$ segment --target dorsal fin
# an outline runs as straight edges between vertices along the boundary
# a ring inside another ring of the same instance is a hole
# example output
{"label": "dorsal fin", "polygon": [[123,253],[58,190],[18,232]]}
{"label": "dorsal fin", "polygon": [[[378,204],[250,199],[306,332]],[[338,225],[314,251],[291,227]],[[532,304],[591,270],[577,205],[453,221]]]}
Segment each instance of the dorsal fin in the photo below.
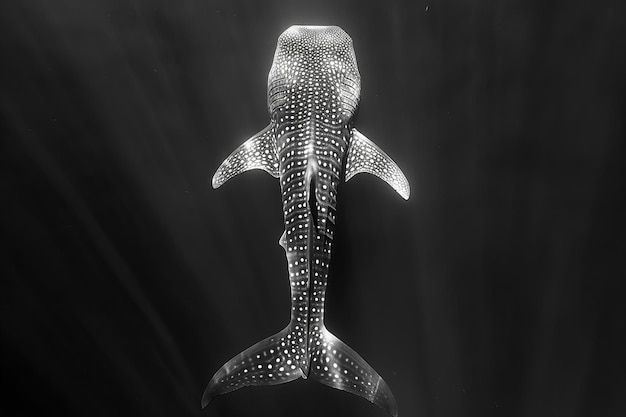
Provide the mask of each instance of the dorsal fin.
{"label": "dorsal fin", "polygon": [[312,155],[309,160],[306,172],[306,179],[308,195],[308,204],[312,221],[315,228],[316,233],[320,232],[319,231],[319,220],[318,209],[320,205],[318,204],[316,191],[317,187],[317,179],[319,168],[316,160]]}
{"label": "dorsal fin", "polygon": [[311,178],[309,183],[309,187],[308,194],[309,192],[308,201],[312,220],[316,233],[319,233],[319,222],[318,207],[316,195],[316,182],[315,178]]}

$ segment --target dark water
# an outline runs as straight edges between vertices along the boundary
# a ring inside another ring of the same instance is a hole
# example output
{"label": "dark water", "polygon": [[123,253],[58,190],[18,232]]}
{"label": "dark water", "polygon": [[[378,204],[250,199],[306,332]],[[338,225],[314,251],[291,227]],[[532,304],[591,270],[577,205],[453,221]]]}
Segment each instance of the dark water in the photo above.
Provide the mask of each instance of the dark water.
{"label": "dark water", "polygon": [[132,1],[4,1],[0,10],[2,150],[0,154],[3,258],[0,297],[2,415],[131,416],[384,415],[383,411],[357,397],[306,381],[268,388],[247,388],[217,399],[201,413],[200,394],[213,373],[234,354],[285,326],[290,305],[284,251],[276,244],[283,228],[278,183],[264,172],[250,172],[213,191],[208,179],[229,151],[267,124],[265,88],[277,36],[291,24],[336,24],[352,35],[364,84],[358,128],[389,153],[404,170],[414,190],[406,203],[381,181],[362,174],[342,187],[339,198],[338,229],[328,294],[328,327],[378,369],[396,394],[401,416],[626,416],[625,203],[625,51],[624,8],[617,2],[466,1],[292,2]]}

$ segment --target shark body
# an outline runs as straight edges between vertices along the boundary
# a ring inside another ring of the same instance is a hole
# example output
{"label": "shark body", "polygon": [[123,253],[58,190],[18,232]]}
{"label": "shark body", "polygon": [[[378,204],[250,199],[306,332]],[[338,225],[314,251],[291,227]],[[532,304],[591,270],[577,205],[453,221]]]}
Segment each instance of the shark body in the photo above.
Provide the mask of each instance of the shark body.
{"label": "shark body", "polygon": [[285,230],[279,242],[286,251],[292,302],[290,323],[281,331],[259,342],[231,359],[216,372],[205,390],[202,401],[203,408],[216,396],[247,386],[282,384],[300,378],[310,378],[328,386],[358,395],[383,408],[393,416],[397,416],[397,405],[390,389],[380,375],[357,353],[331,333],[324,325],[324,302],[334,233],[338,186],[342,179],[348,180],[358,173],[367,172],[378,176],[394,188],[403,198],[408,199],[410,192],[408,181],[396,164],[381,149],[353,127],[360,96],[360,77],[351,38],[341,28],[334,26],[292,26],[280,35],[272,66],[268,78],[268,108],[271,120],[267,127],[247,140],[224,161],[213,177],[212,184],[215,189],[234,176],[251,169],[262,169],[280,180]]}

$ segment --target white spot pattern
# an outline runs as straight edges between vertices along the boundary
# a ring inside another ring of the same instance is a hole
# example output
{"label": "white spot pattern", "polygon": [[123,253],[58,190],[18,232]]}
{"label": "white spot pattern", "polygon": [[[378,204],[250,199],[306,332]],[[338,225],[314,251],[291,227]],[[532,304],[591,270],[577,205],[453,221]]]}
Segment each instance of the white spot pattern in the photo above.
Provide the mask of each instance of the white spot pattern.
{"label": "white spot pattern", "polygon": [[263,169],[280,180],[285,230],[279,241],[287,256],[292,302],[290,324],[280,332],[258,343],[231,359],[212,378],[203,397],[204,406],[214,397],[245,386],[278,384],[309,377],[329,386],[356,394],[382,407],[395,416],[398,410],[390,389],[376,371],[353,350],[328,331],[324,325],[324,307],[329,265],[334,234],[338,184],[343,174],[342,162],[347,159],[346,180],[359,172],[371,172],[391,184],[403,197],[408,198],[408,182],[395,163],[371,142],[352,127],[360,96],[360,79],[351,38],[337,26],[292,26],[279,37],[273,64],[268,77],[268,108],[272,121],[270,125],[247,141],[228,157],[216,172],[213,182],[215,189],[233,176],[250,169]]}

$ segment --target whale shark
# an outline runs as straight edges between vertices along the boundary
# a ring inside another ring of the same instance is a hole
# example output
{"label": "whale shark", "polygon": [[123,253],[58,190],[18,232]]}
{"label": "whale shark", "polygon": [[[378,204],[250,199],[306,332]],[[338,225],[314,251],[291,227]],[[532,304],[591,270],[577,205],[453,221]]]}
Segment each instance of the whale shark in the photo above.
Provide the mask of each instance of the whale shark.
{"label": "whale shark", "polygon": [[395,162],[375,144],[354,127],[360,96],[361,83],[352,38],[338,26],[291,26],[279,36],[273,61],[268,77],[267,101],[270,123],[231,153],[219,167],[212,178],[212,188],[217,188],[236,175],[252,169],[260,169],[279,179],[285,230],[279,240],[286,253],[291,291],[291,317],[288,325],[281,331],[255,344],[226,362],[212,377],[202,397],[203,409],[214,397],[248,386],[276,385],[302,378],[309,378],[331,387],[358,395],[381,407],[393,416],[398,416],[397,404],[389,387],[380,375],[356,352],[327,329],[324,323],[324,307],[337,210],[337,189],[342,180],[348,181],[358,173],[370,173],[385,181],[404,199],[409,199],[410,187],[407,179]]}

